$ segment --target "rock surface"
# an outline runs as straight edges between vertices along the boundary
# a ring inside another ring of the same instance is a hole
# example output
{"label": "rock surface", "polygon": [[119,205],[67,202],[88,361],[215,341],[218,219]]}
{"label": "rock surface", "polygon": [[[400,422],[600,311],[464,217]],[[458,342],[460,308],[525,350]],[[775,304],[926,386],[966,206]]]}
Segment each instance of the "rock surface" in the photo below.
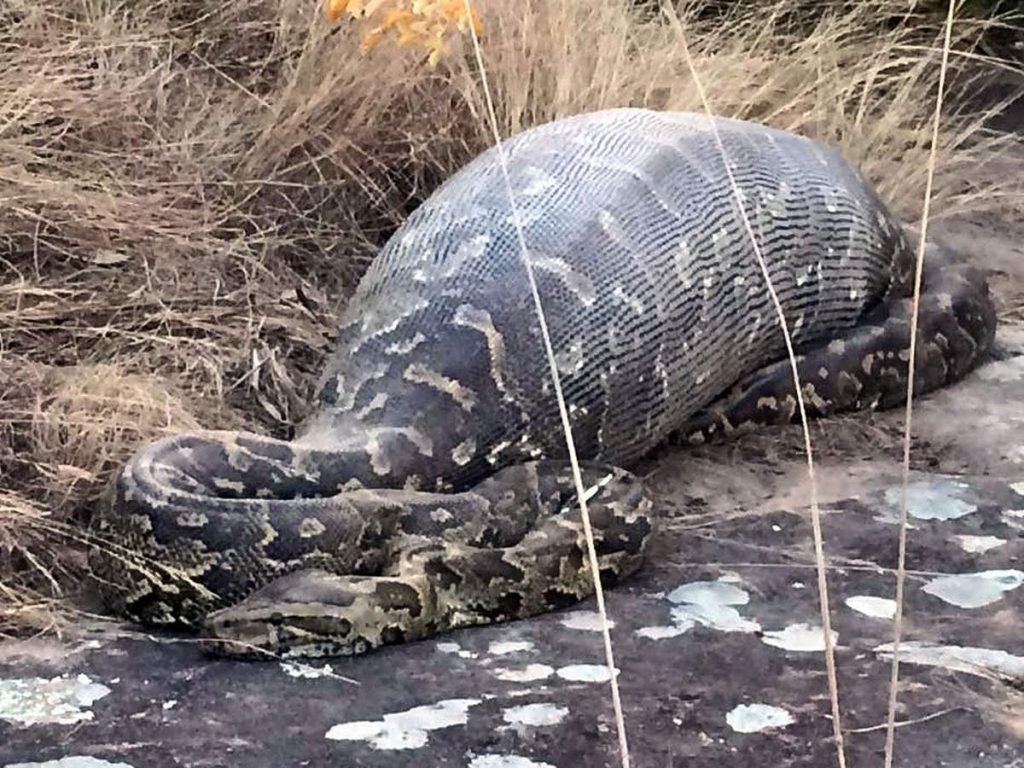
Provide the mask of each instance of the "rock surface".
{"label": "rock surface", "polygon": [[[472,629],[363,656],[309,665],[209,660],[194,642],[111,626],[77,627],[74,637],[9,643],[0,650],[0,767],[97,768],[196,766],[392,766],[398,764],[473,768],[618,767],[617,739],[598,619],[592,601],[573,610],[512,624]],[[694,495],[717,481],[688,469],[685,450],[657,458],[649,475],[665,497],[664,522],[644,572],[607,596],[632,761],[636,766],[827,766],[836,764],[825,671],[804,466],[798,456],[763,473],[760,496]],[[988,364],[965,382],[921,401],[915,417],[917,436],[940,443],[953,469],[913,474],[909,488],[910,529],[896,766],[1024,767],[1024,407],[1024,331],[1007,326],[1000,334],[1002,359]],[[846,748],[850,767],[882,765],[888,687],[900,479],[898,463],[823,461],[818,474]]]}

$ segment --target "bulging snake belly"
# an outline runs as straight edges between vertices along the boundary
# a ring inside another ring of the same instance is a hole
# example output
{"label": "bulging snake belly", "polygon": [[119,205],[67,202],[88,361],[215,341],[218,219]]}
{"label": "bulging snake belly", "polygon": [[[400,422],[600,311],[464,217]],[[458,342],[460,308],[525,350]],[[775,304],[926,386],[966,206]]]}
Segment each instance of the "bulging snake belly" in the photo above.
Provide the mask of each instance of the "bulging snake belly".
{"label": "bulging snake belly", "polygon": [[[180,434],[143,447],[117,476],[111,504],[97,517],[105,543],[91,554],[92,570],[110,610],[140,623],[198,629],[215,653],[260,657],[353,654],[470,625],[528,617],[582,600],[594,589],[560,417],[501,169],[494,149],[477,156],[414,211],[373,262],[342,315],[336,347],[320,383],[318,407],[290,442],[241,433]],[[654,520],[652,495],[628,467],[665,440],[702,441],[738,430],[792,421],[796,414],[794,391],[780,326],[706,115],[615,108],[566,118],[522,132],[504,143],[526,243],[545,311],[584,476],[603,584],[612,585],[640,568]],[[914,243],[864,178],[835,151],[805,138],[749,122],[715,118],[728,160],[797,348],[800,378],[811,417],[898,404],[906,397]],[[995,312],[983,275],[929,244],[923,291],[915,391],[922,394],[955,381],[975,367],[995,337]]]}

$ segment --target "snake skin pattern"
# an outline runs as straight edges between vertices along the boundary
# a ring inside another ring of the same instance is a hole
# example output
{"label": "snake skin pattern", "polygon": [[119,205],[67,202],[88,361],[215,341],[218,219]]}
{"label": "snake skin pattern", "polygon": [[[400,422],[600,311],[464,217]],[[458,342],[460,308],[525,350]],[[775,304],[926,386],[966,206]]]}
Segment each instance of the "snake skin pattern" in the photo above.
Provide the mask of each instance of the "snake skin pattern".
{"label": "snake skin pattern", "polygon": [[[560,419],[501,170],[494,148],[478,156],[413,212],[368,270],[342,316],[337,346],[321,381],[318,408],[288,443],[251,434],[216,433],[173,436],[142,448],[117,477],[112,503],[98,519],[107,544],[92,553],[93,571],[111,610],[143,624],[197,628],[213,652],[244,657],[352,654],[461,627],[526,617],[584,600],[594,589]],[[639,569],[653,526],[652,498],[640,478],[624,470],[665,440],[702,441],[742,429],[794,420],[795,400],[783,337],[706,115],[615,108],[566,118],[518,134],[504,143],[530,259],[547,316],[588,494],[603,583],[612,585]],[[812,417],[903,402],[907,379],[914,236],[894,218],[863,177],[832,148],[748,121],[714,119],[799,353],[799,373]],[[922,394],[957,380],[977,364],[993,341],[996,319],[982,275],[929,245],[922,306],[916,391]]]}

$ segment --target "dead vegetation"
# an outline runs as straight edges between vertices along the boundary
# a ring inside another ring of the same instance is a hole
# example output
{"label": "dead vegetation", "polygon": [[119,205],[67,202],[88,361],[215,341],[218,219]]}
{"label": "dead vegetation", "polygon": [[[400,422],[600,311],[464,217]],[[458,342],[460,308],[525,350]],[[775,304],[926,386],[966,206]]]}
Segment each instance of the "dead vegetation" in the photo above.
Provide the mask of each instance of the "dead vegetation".
{"label": "dead vegetation", "polygon": [[[285,437],[307,409],[311,388],[331,339],[334,314],[376,249],[418,201],[489,141],[478,78],[464,40],[432,71],[420,54],[385,43],[363,56],[359,29],[346,22],[331,30],[313,0],[257,0],[245,3],[161,0],[132,7],[113,0],[83,0],[57,5],[15,0],[0,11],[0,529],[0,619],[6,626],[46,624],[53,616],[39,609],[73,583],[84,523],[114,470],[141,442],[178,428],[243,426]],[[700,109],[678,34],[685,28],[696,67],[719,113],[761,120],[836,143],[871,176],[900,212],[914,218],[919,212],[940,51],[940,21],[923,16],[882,24],[882,14],[907,4],[871,0],[794,28],[783,1],[740,5],[730,18],[696,21],[700,9],[688,2],[678,27],[622,1],[480,0],[485,58],[504,133],[578,111],[623,105]],[[1020,173],[983,173],[1009,142],[982,129],[989,112],[970,105],[946,116],[940,149],[936,212],[1021,211]],[[955,98],[970,97],[983,69],[1003,66],[978,52],[983,22],[965,22],[956,27]]]}

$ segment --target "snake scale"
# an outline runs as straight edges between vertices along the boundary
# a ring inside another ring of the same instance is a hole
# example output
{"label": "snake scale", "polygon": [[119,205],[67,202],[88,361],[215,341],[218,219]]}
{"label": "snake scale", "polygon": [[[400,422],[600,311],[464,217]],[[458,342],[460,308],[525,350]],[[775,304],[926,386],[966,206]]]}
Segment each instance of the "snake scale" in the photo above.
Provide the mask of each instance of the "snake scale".
{"label": "snake scale", "polygon": [[[576,603],[593,593],[585,540],[552,381],[499,159],[494,148],[474,158],[414,211],[371,264],[341,316],[337,344],[320,382],[317,407],[289,442],[241,432],[174,435],[142,447],[116,476],[111,502],[96,516],[105,544],[90,555],[92,570],[109,610],[143,624],[196,630],[213,653],[252,658],[347,655],[472,625],[523,618]],[[547,319],[588,496],[602,582],[612,586],[640,568],[654,523],[652,495],[628,467],[666,440],[703,441],[728,432],[794,420],[795,400],[783,335],[708,116],[621,107],[577,115],[524,130],[503,143],[523,234]],[[834,150],[799,135],[740,120],[714,117],[714,124],[797,348],[800,378],[811,417],[902,403],[907,383],[915,235],[893,216],[864,177]],[[984,276],[929,244],[921,306],[916,391],[922,394],[957,380],[977,365],[993,341],[997,319]]]}

